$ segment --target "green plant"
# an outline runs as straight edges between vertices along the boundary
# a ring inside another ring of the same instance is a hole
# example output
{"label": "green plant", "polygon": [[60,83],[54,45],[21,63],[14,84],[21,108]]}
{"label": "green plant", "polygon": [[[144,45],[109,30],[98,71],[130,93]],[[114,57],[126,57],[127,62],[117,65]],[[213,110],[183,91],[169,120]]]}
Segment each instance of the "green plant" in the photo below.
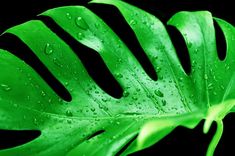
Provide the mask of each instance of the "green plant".
{"label": "green plant", "polygon": [[38,138],[21,146],[0,151],[0,155],[52,155],[114,155],[126,144],[131,141],[131,145],[121,154],[125,155],[150,146],[168,134],[176,127],[180,125],[193,129],[201,120],[205,119],[203,132],[207,133],[212,122],[216,121],[218,127],[215,135],[208,148],[207,155],[213,155],[214,150],[222,134],[223,126],[222,120],[226,114],[234,111],[233,107],[235,102],[234,77],[235,62],[233,58],[235,51],[234,38],[235,30],[233,26],[218,18],[214,18],[224,33],[227,44],[226,58],[222,62],[217,55],[213,19],[210,13],[205,11],[195,12],[179,12],[169,20],[168,24],[176,27],[182,34],[186,41],[191,61],[191,73],[187,75],[182,68],[168,34],[164,26],[157,18],[142,10],[121,1],[113,0],[95,0],[90,3],[99,3],[112,4],[118,8],[136,35],[140,43],[158,74],[158,80],[154,81],[147,76],[139,63],[126,46],[110,28],[98,17],[86,8],[81,6],[69,6],[52,9],[40,14],[50,17],[62,28],[79,42],[99,53],[109,69],[124,90],[123,97],[119,99],[115,99],[103,91],[91,78],[81,62],[68,45],[39,20],[30,21],[14,27],[6,31],[19,37],[31,49],[50,71],[69,91],[72,97],[72,102],[63,101],[42,79],[32,68],[15,56],[5,50],[1,50],[0,61],[1,72],[0,81],[1,86],[0,93],[1,97],[0,114],[0,128],[8,130],[40,130],[41,134]]}

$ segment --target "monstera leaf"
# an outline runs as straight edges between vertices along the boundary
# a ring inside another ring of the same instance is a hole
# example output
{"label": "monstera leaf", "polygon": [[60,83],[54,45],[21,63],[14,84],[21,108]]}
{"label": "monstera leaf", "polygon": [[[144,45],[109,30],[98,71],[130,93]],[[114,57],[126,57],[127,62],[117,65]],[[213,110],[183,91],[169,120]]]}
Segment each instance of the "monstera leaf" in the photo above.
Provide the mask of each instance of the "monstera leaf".
{"label": "monstera leaf", "polygon": [[[207,155],[213,155],[214,150],[222,134],[223,127],[222,120],[226,114],[234,111],[235,86],[234,82],[235,60],[235,46],[234,42],[235,30],[233,26],[220,19],[214,18],[223,31],[227,44],[226,59],[220,60],[217,53],[213,19],[210,13],[205,11],[195,12],[180,12],[176,14],[168,21],[168,25],[176,27],[183,35],[189,52],[191,68],[190,73],[185,72],[178,57],[170,38],[163,24],[154,16],[138,8],[117,0],[95,0],[90,3],[103,3],[113,5],[117,7],[135,34],[139,42],[154,68],[158,76],[158,80],[152,80],[143,69],[141,65],[127,47],[111,29],[97,16],[88,9],[82,6],[67,6],[49,10],[41,14],[51,18],[67,33],[81,44],[88,47],[100,55],[114,77],[123,89],[123,96],[118,99],[107,94],[91,77],[81,61],[70,46],[40,20],[33,20],[11,28],[5,32],[15,35],[20,39],[32,50],[33,54],[46,66],[49,71],[69,92],[72,98],[71,100],[65,100],[56,94],[53,90],[32,67],[6,50],[0,50],[0,66],[1,70],[0,81],[1,86],[0,93],[0,130],[38,130],[42,133],[35,139],[17,147],[0,150],[0,156],[22,155],[26,156],[33,155],[45,156],[52,155],[87,155],[92,156],[121,154],[126,155],[150,146],[158,141],[168,134],[177,126],[184,126],[192,129],[203,119],[205,119],[204,132],[208,132],[212,122],[217,121],[217,131],[208,148]],[[120,152],[125,145],[129,145],[126,149]]]}

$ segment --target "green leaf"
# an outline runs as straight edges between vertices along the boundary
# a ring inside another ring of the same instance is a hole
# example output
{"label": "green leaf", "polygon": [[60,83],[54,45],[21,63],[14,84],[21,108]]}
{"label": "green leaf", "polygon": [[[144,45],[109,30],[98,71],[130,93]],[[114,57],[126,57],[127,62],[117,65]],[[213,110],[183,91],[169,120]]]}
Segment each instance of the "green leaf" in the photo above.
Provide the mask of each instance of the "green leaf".
{"label": "green leaf", "polygon": [[41,134],[38,138],[20,146],[0,151],[0,155],[4,156],[19,155],[37,155],[41,156],[56,155],[68,156],[81,155],[87,155],[91,156],[104,155],[108,156],[117,154],[126,144],[130,143],[127,149],[123,151],[122,156],[150,146],[163,138],[178,126],[184,126],[193,129],[202,119],[206,119],[203,132],[207,133],[212,122],[216,121],[218,125],[217,131],[208,148],[207,155],[213,155],[214,150],[222,134],[223,127],[222,120],[228,113],[233,112],[235,94],[234,81],[235,62],[233,58],[235,51],[234,37],[235,33],[234,27],[221,19],[214,18],[223,31],[227,45],[226,59],[222,61],[218,58],[217,54],[213,19],[210,13],[205,11],[195,12],[180,12],[176,14],[168,21],[168,25],[174,26],[182,33],[188,48],[191,65],[191,73],[187,75],[183,69],[170,38],[163,24],[154,16],[138,8],[117,0],[95,0],[90,3],[103,3],[116,6],[134,32],[139,42],[152,64],[158,75],[158,81],[152,80],[144,71],[140,64],[124,43],[120,39],[99,17],[83,6],[67,6],[49,10],[41,14],[50,17],[63,29],[77,41],[99,53],[110,71],[124,90],[123,96],[119,99],[114,98],[102,90],[89,75],[81,61],[69,46],[40,20],[33,20],[9,29],[5,32],[14,34],[24,42],[48,69],[65,87],[71,93],[72,101],[65,101],[55,93],[33,68],[7,51],[0,49],[0,67],[1,71],[0,82],[0,129],[11,130],[40,130]]}

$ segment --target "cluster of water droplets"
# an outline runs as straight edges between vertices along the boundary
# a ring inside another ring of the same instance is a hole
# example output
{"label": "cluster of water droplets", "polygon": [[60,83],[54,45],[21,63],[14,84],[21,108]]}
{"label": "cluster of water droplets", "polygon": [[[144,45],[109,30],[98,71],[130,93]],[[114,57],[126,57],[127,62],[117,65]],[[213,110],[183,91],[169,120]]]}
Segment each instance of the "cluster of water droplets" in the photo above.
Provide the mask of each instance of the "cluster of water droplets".
{"label": "cluster of water droplets", "polygon": [[3,90],[7,92],[11,91],[12,89],[9,85],[5,84],[2,84],[0,85],[2,89]]}
{"label": "cluster of water droplets", "polygon": [[84,19],[83,17],[79,16],[73,16],[72,14],[68,13],[66,13],[66,18],[70,21],[72,21],[73,20],[75,24],[79,29],[79,32],[77,32],[77,38],[78,40],[82,40],[85,36],[84,35],[84,31],[87,31],[89,29],[89,25],[87,23]]}

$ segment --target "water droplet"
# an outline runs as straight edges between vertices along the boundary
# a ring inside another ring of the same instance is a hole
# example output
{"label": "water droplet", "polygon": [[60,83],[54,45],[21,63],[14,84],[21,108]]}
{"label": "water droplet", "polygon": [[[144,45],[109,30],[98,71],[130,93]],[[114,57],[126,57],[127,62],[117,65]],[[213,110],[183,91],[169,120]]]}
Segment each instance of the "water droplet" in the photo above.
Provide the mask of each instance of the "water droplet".
{"label": "water droplet", "polygon": [[107,102],[107,99],[105,98],[100,99],[104,102]]}
{"label": "water droplet", "polygon": [[14,103],[13,105],[14,107],[18,107],[18,104]]}
{"label": "water droplet", "polygon": [[33,123],[36,125],[38,125],[38,122],[36,118],[34,118]]}
{"label": "water droplet", "polygon": [[130,22],[130,25],[134,26],[135,24],[136,26],[136,21],[132,19]]}
{"label": "water droplet", "polygon": [[156,90],[154,91],[155,95],[156,95],[160,97],[163,97],[164,95],[160,90]]}
{"label": "water droplet", "polygon": [[48,102],[51,103],[52,101],[52,99],[49,99]]}
{"label": "water droplet", "polygon": [[166,100],[162,100],[162,106],[166,106]]}
{"label": "water droplet", "polygon": [[206,80],[208,79],[208,75],[206,73],[204,76],[205,81]]}
{"label": "water droplet", "polygon": [[102,104],[99,104],[99,108],[102,109],[104,108]]}
{"label": "water droplet", "polygon": [[163,75],[159,75],[158,79],[161,80],[163,80]]}
{"label": "water droplet", "polygon": [[10,85],[2,84],[1,83],[1,88],[5,91],[10,91],[12,89],[8,86]]}
{"label": "water droplet", "polygon": [[208,84],[208,89],[211,90],[213,89],[213,84],[211,83]]}
{"label": "water droplet", "polygon": [[118,78],[123,78],[123,75],[119,73],[117,75]]}
{"label": "water droplet", "polygon": [[137,100],[139,99],[135,96],[133,96],[132,98],[133,100]]}
{"label": "water droplet", "polygon": [[49,55],[53,53],[53,46],[51,44],[47,43],[45,47],[45,51],[44,51],[46,55]]}
{"label": "water droplet", "polygon": [[53,60],[54,64],[55,64],[60,67],[64,67],[63,66],[57,58],[53,58]]}
{"label": "water droplet", "polygon": [[125,97],[129,96],[129,92],[128,91],[124,91],[123,93],[123,97]]}
{"label": "water droplet", "polygon": [[65,82],[65,86],[68,86],[70,84],[67,82]]}
{"label": "water droplet", "polygon": [[192,43],[190,42],[188,42],[188,48],[191,48],[192,47]]}
{"label": "water droplet", "polygon": [[46,95],[47,94],[43,91],[41,91],[41,94],[44,98]]}
{"label": "water droplet", "polygon": [[100,26],[100,24],[99,23],[95,23],[95,26],[98,30]]}
{"label": "water droplet", "polygon": [[157,72],[160,72],[161,70],[160,66],[159,68],[158,66],[156,69]]}
{"label": "water droplet", "polygon": [[118,125],[120,125],[120,122],[118,121],[115,123]]}
{"label": "water droplet", "polygon": [[181,78],[180,76],[179,81],[182,82],[183,80],[182,76]]}
{"label": "water droplet", "polygon": [[95,112],[95,108],[93,108],[89,109],[93,112]]}
{"label": "water droplet", "polygon": [[76,34],[78,35],[77,36],[78,40],[82,40],[84,38],[84,34],[80,32]]}
{"label": "water droplet", "polygon": [[72,17],[70,13],[66,13],[66,17],[70,20],[72,19]]}
{"label": "water droplet", "polygon": [[89,27],[83,18],[79,16],[79,17],[76,18],[76,25],[80,28],[84,30],[87,30]]}
{"label": "water droplet", "polygon": [[66,116],[71,116],[69,117],[73,116],[73,114],[71,110],[67,110],[66,112]]}
{"label": "water droplet", "polygon": [[220,85],[220,88],[224,90],[226,88],[222,85]]}

